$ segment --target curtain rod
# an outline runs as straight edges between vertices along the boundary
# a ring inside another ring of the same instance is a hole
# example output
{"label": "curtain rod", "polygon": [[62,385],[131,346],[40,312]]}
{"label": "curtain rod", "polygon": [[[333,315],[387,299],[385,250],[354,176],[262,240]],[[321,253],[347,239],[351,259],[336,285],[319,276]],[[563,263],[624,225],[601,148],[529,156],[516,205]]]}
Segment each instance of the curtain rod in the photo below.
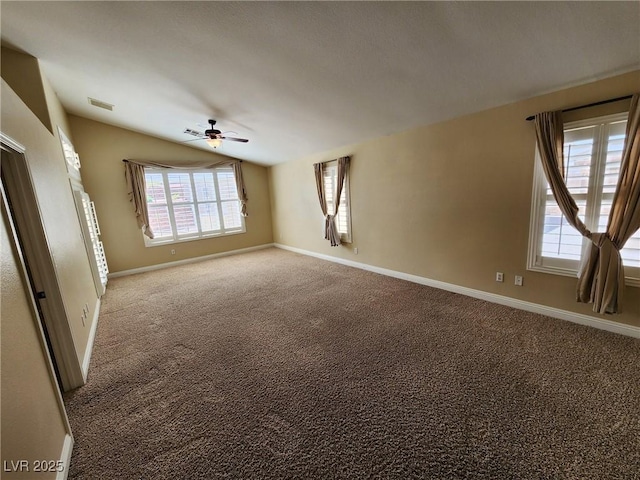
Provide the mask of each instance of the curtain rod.
{"label": "curtain rod", "polygon": [[[126,159],[123,159],[122,161],[123,163],[127,163],[130,161]],[[242,160],[237,160],[241,163],[244,161]]]}
{"label": "curtain rod", "polygon": [[[632,98],[633,95],[628,95],[606,100],[601,101],[588,104],[570,108],[561,110],[563,113],[577,110],[592,107],[624,100]],[[531,121],[535,118],[535,114],[526,118],[526,121]]]}
{"label": "curtain rod", "polygon": [[344,156],[328,160],[317,162],[315,163],[318,164],[323,164],[327,163],[336,162],[341,158],[345,158],[350,157],[350,155],[346,155]]}

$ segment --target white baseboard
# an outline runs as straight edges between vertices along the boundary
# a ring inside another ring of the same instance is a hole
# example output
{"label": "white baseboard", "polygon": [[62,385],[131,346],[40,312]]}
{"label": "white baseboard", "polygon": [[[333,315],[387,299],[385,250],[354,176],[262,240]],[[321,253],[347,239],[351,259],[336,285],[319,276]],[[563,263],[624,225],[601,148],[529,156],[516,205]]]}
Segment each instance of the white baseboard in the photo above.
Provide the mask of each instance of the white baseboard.
{"label": "white baseboard", "polygon": [[452,292],[523,310],[604,330],[640,339],[640,327],[631,326],[608,320],[555,308],[491,293],[434,280],[428,278],[357,262],[284,245],[276,243],[273,245],[278,248],[365,270],[392,277]]}
{"label": "white baseboard", "polygon": [[85,351],[84,358],[82,366],[82,372],[85,383],[86,383],[88,377],[88,373],[90,362],[92,352],[96,334],[101,303],[101,299],[98,298],[92,321],[91,329],[89,335]]}
{"label": "white baseboard", "polygon": [[198,262],[215,258],[245,253],[258,250],[274,247],[276,244],[270,243],[256,246],[207,255],[181,260],[132,269],[109,273],[108,278],[114,278],[146,272],[176,266]]}
{"label": "white baseboard", "polygon": [[70,465],[74,440],[71,434],[67,434],[64,441],[60,459],[64,468],[63,470],[58,472],[56,476],[56,480],[66,480],[68,476]]}

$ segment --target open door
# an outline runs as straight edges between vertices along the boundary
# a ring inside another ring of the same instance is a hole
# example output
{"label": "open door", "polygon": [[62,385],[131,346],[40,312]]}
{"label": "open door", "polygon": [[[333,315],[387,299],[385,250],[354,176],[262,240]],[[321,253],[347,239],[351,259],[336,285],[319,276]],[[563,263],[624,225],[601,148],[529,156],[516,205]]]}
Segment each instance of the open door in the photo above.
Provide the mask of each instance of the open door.
{"label": "open door", "polygon": [[13,479],[13,472],[20,478],[39,462],[57,472],[56,479],[67,479],[74,440],[61,393],[61,380],[51,356],[51,347],[44,330],[43,312],[34,293],[32,270],[27,265],[25,254],[21,246],[24,242],[19,238],[13,213],[15,209],[10,205],[5,189],[5,161],[0,164],[0,244],[0,273],[2,289],[2,416],[2,472]]}
{"label": "open door", "polygon": [[54,364],[55,373],[62,390],[67,391],[85,384],[81,364],[77,355],[72,333],[67,317],[58,283],[53,257],[49,248],[29,170],[25,157],[25,150],[22,146],[0,133],[1,157],[0,170],[4,195],[14,224],[19,245],[23,255],[32,292],[42,323],[42,327]]}

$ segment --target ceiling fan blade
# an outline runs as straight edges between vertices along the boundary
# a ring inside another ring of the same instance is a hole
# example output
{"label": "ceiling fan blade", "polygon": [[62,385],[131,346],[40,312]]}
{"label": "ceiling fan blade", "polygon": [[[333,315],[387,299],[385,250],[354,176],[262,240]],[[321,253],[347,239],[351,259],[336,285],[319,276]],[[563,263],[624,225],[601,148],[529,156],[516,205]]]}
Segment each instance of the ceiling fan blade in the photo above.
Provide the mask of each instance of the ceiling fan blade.
{"label": "ceiling fan blade", "polygon": [[246,139],[239,138],[233,137],[227,137],[221,136],[217,138],[219,138],[223,140],[235,141],[236,142],[246,143],[250,140]]}
{"label": "ceiling fan blade", "polygon": [[197,138],[184,141],[180,142],[182,143],[186,143],[200,140],[205,140],[208,138],[206,137],[200,137],[202,138]]}

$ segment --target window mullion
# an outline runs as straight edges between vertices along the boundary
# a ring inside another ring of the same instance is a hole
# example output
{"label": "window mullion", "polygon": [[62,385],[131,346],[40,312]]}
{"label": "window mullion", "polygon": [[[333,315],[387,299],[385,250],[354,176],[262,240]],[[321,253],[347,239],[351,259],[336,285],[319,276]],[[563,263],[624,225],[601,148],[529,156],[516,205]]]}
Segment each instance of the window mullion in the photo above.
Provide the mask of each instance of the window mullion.
{"label": "window mullion", "polygon": [[533,264],[539,266],[542,262],[542,255],[544,235],[543,234],[545,218],[546,214],[545,210],[547,201],[547,189],[548,187],[543,169],[539,152],[536,147],[534,161],[535,161],[534,170],[534,190],[532,194],[532,202],[537,201],[537,205],[533,207],[533,211],[532,215],[535,219],[535,223],[531,227],[531,231],[535,233],[535,239],[536,243],[535,250],[531,252],[529,257]]}
{"label": "window mullion", "polygon": [[198,236],[203,236],[200,220],[199,209],[199,205],[197,197],[197,193],[195,187],[195,182],[193,174],[197,172],[189,172],[189,176],[192,192],[192,196],[194,208],[194,212],[196,223]]}
{"label": "window mullion", "polygon": [[177,225],[175,220],[175,216],[173,208],[173,204],[169,184],[168,175],[166,171],[162,171],[163,184],[165,189],[165,196],[167,203],[169,218],[171,224],[172,230],[172,235],[174,240],[178,239]]}
{"label": "window mullion", "polygon": [[[588,201],[589,197],[588,193],[575,193],[571,194],[571,196],[576,202],[576,203],[581,200],[583,200]],[[557,203],[553,194],[548,194],[544,197],[547,201],[552,200]]]}
{"label": "window mullion", "polygon": [[216,196],[216,206],[218,210],[220,225],[220,231],[223,235],[226,231],[226,227],[224,221],[222,206],[222,200],[221,198],[217,172],[218,171],[214,170],[213,175],[214,185]]}
{"label": "window mullion", "polygon": [[[333,215],[334,207],[335,189],[333,171],[333,166],[329,166],[325,164],[323,168],[324,183],[325,191],[324,193],[327,206],[327,214]],[[330,186],[331,197],[330,199],[327,190],[327,184],[331,185]]]}
{"label": "window mullion", "polygon": [[585,216],[585,223],[591,231],[596,231],[598,227],[598,220],[601,203],[601,195],[603,188],[606,158],[607,146],[608,142],[606,125],[601,125],[597,127],[594,149],[592,156],[592,169],[593,173],[590,178]]}

